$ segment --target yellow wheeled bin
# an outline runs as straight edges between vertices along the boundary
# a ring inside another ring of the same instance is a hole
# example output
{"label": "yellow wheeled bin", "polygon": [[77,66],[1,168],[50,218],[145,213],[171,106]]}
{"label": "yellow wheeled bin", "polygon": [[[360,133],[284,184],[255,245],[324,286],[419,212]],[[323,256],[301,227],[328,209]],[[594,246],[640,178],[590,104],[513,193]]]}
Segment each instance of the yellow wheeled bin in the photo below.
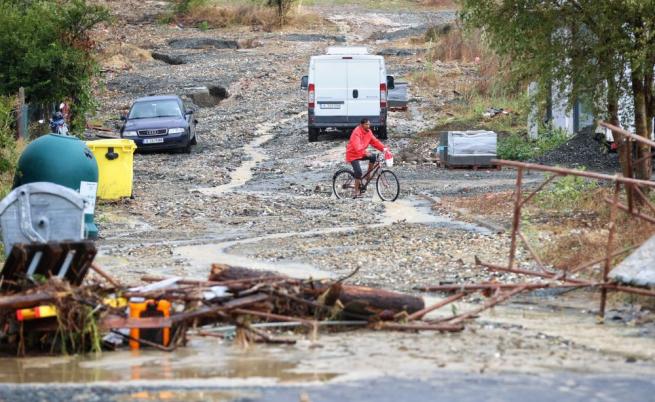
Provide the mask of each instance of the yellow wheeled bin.
{"label": "yellow wheeled bin", "polygon": [[134,141],[126,139],[104,139],[85,142],[93,153],[97,161],[99,170],[97,195],[99,199],[112,200],[132,196],[133,174],[133,154],[136,148]]}

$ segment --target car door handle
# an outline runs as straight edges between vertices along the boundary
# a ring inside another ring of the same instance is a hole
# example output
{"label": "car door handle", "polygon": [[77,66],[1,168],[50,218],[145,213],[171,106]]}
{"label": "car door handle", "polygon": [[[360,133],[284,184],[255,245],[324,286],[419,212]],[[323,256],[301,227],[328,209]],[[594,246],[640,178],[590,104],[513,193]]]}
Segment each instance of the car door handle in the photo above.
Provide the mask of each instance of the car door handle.
{"label": "car door handle", "polygon": [[353,98],[357,99],[359,94],[357,89],[354,89],[352,93],[353,97]]}

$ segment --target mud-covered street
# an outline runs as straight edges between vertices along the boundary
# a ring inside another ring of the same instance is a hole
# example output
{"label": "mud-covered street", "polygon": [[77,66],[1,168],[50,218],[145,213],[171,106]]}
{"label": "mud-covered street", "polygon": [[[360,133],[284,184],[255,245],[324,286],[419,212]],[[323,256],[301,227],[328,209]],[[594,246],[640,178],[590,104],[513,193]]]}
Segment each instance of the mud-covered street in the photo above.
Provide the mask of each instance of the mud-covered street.
{"label": "mud-covered street", "polygon": [[[370,53],[392,54],[391,50],[412,50],[385,57],[388,72],[405,80],[424,63],[420,47],[407,39],[434,25],[451,22],[457,17],[453,11],[396,11],[364,9],[351,6],[310,8],[332,22],[316,29],[262,32],[239,28],[201,30],[157,22],[153,16],[164,7],[160,2],[144,1],[129,7],[116,5],[120,23],[110,29],[121,31],[121,46],[178,57],[185,63],[173,65],[147,57],[125,57],[131,68],[106,68],[106,89],[100,93],[100,119],[105,126],[116,124],[133,99],[153,93],[190,94],[195,86],[214,86],[228,92],[212,105],[197,105],[187,96],[198,120],[198,143],[190,153],[135,153],[133,199],[97,204],[96,220],[100,231],[98,263],[122,282],[138,284],[142,275],[177,276],[206,279],[212,262],[275,271],[299,278],[341,277],[360,267],[350,282],[419,294],[431,304],[445,295],[416,292],[415,286],[477,282],[491,280],[518,281],[517,275],[493,273],[475,266],[475,255],[485,261],[505,263],[511,241],[505,229],[511,222],[491,222],[473,213],[468,216],[456,213],[458,205],[443,204],[445,199],[510,190],[514,187],[515,170],[449,170],[438,168],[431,157],[437,138],[418,134],[432,128],[443,103],[452,99],[459,80],[469,80],[470,66],[444,62],[439,66],[448,77],[432,97],[421,96],[410,86],[409,110],[390,114],[388,144],[396,157],[395,171],[402,191],[396,202],[382,202],[371,187],[363,199],[336,199],[332,193],[332,175],[343,163],[347,137],[329,134],[310,144],[307,139],[306,93],[299,89],[311,55],[322,54],[328,45],[368,46]],[[150,351],[106,353],[100,356],[0,360],[0,400],[24,400],[38,394],[39,400],[268,400],[447,400],[500,400],[647,400],[652,397],[655,368],[655,328],[652,323],[632,325],[640,311],[617,300],[611,304],[604,325],[597,322],[598,295],[589,290],[558,295],[559,290],[542,290],[525,295],[483,313],[461,333],[407,333],[364,330],[332,333],[329,329],[290,346],[254,345],[243,351],[227,339],[191,337],[188,346],[171,353]],[[239,49],[194,48],[193,41],[202,38],[239,42]],[[477,294],[455,304],[459,311],[484,302]],[[530,268],[530,254],[519,248],[518,263]],[[523,178],[529,186],[543,178],[536,172]],[[172,40],[186,40],[187,46],[170,46]],[[45,390],[40,383],[60,383]],[[98,32],[108,38],[116,32]]]}

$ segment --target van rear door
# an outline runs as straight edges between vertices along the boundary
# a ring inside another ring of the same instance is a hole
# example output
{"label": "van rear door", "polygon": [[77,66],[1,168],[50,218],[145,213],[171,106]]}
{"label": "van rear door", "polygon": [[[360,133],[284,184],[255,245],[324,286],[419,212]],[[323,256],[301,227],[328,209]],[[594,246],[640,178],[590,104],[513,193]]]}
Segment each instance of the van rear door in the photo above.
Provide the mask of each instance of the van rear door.
{"label": "van rear door", "polygon": [[376,59],[355,59],[348,61],[348,92],[347,96],[348,102],[347,106],[350,122],[354,122],[358,123],[361,117],[380,116],[380,60]]}
{"label": "van rear door", "polygon": [[341,59],[329,60],[321,60],[319,59],[315,61],[314,68],[315,100],[316,99],[315,116],[343,116],[344,120],[348,113],[346,101],[347,97],[347,66]]}

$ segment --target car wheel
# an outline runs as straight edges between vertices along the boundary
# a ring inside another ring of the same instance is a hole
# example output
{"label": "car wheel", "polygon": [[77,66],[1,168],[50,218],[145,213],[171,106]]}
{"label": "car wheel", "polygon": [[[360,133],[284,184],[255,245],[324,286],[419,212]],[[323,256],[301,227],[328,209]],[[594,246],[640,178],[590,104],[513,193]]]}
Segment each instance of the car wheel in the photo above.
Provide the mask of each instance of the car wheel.
{"label": "car wheel", "polygon": [[190,139],[188,139],[185,146],[179,148],[180,153],[184,153],[188,154],[191,152],[192,140]]}
{"label": "car wheel", "polygon": [[384,140],[388,139],[387,130],[387,126],[380,126],[375,134],[378,139]]}
{"label": "car wheel", "polygon": [[190,142],[192,146],[193,145],[197,145],[197,132],[195,132],[193,137]]}
{"label": "car wheel", "polygon": [[316,128],[309,127],[308,130],[308,141],[311,142],[315,142],[318,140],[319,130],[320,129]]}

